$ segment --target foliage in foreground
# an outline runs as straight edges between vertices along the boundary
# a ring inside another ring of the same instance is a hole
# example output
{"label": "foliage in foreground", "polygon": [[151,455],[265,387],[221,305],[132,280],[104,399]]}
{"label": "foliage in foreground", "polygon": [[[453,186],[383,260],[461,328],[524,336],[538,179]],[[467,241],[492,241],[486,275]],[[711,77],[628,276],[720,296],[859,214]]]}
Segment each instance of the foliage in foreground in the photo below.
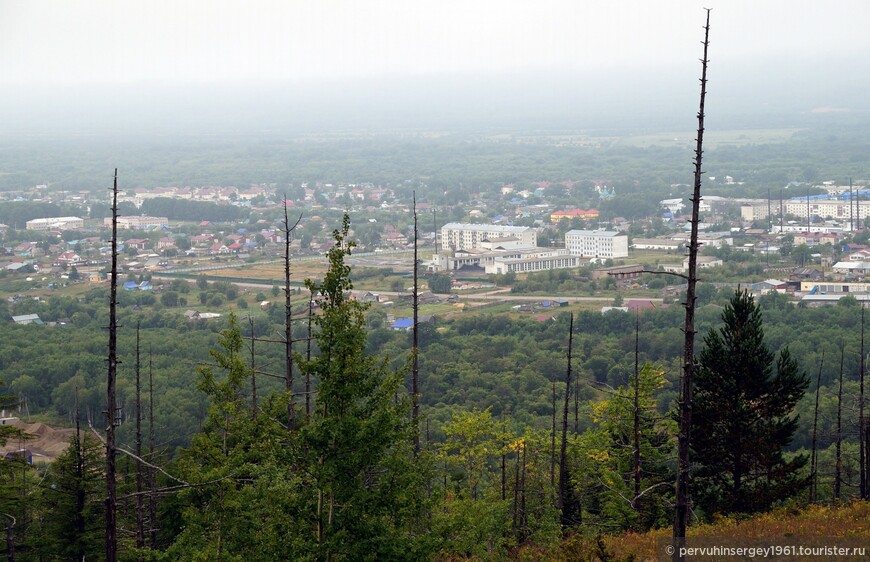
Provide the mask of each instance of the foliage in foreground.
{"label": "foliage in foreground", "polygon": [[342,232],[335,231],[336,244],[329,253],[330,268],[322,284],[308,283],[323,312],[317,319],[320,355],[301,364],[302,373],[317,382],[317,395],[310,414],[304,418],[285,416],[289,394],[274,395],[258,410],[245,397],[245,386],[253,371],[242,358],[243,340],[235,321],[222,333],[219,350],[211,353],[220,371],[208,367],[201,369],[200,387],[212,400],[206,423],[179,464],[188,480],[201,485],[182,492],[184,529],[167,552],[176,560],[249,560],[293,558],[297,560],[397,560],[419,558],[428,533],[421,530],[421,466],[410,449],[411,437],[407,399],[401,389],[402,374],[388,370],[384,362],[366,354],[364,305],[344,298],[351,285],[344,259],[354,245],[346,240],[349,224],[346,216]]}
{"label": "foliage in foreground", "polygon": [[799,421],[792,413],[808,386],[808,378],[792,357],[787,347],[783,347],[778,355],[768,349],[765,340],[760,307],[747,291],[737,291],[722,313],[723,327],[707,333],[699,360],[692,423],[692,452],[698,466],[694,479],[696,503],[707,513],[744,513],[765,511],[775,502],[792,496],[808,485],[808,479],[800,473],[807,461],[805,454],[786,459],[783,453],[793,439]]}
{"label": "foliage in foreground", "polygon": [[[836,539],[862,540],[866,543],[870,536],[870,503],[857,501],[845,506],[831,506],[811,505],[805,508],[785,507],[748,518],[734,517],[719,517],[713,523],[692,525],[687,532],[688,538],[704,538],[739,539],[743,540],[762,539],[768,544],[777,544],[777,538],[783,543],[796,537],[815,537],[824,538],[830,546],[838,545]],[[539,560],[564,561],[601,559],[601,553],[605,552],[614,560],[657,560],[661,553],[661,545],[671,538],[671,528],[663,528],[643,533],[631,533],[601,536],[600,543],[595,538],[578,534],[566,539],[558,549],[544,552],[538,550]],[[521,552],[520,559],[528,558]]]}

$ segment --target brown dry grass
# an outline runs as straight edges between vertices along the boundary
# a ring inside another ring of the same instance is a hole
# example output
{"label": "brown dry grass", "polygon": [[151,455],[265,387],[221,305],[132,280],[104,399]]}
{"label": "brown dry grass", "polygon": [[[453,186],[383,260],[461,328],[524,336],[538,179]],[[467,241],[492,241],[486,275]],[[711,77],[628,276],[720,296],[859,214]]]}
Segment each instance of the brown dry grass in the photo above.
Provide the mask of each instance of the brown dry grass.
{"label": "brown dry grass", "polygon": [[[702,539],[704,545],[711,545],[719,541],[728,546],[737,546],[803,544],[809,546],[867,546],[870,552],[870,502],[854,502],[843,506],[811,506],[799,508],[783,508],[749,518],[721,517],[712,523],[693,526],[688,531],[689,539]],[[612,560],[656,561],[663,558],[663,547],[671,537],[671,528],[665,528],[643,533],[630,533],[602,537],[600,547],[595,538],[577,534],[564,541],[560,547],[548,552],[530,550],[518,556],[522,559],[533,559],[559,561],[590,560],[600,560],[601,545]]]}

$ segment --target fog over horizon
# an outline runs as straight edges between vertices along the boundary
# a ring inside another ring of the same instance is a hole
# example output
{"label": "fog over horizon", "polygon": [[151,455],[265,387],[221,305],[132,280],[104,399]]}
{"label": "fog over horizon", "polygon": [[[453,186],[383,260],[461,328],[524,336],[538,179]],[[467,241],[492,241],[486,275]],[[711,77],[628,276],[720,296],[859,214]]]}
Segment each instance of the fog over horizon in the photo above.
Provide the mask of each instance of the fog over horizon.
{"label": "fog over horizon", "polygon": [[418,1],[414,2],[325,0],[315,3],[227,0],[137,3],[129,1],[89,0],[73,3],[0,1],[0,119],[3,135],[223,135],[328,133],[338,131],[433,130],[464,131],[498,130],[587,131],[603,134],[693,129],[695,123],[705,7],[712,7],[708,106],[709,128],[793,127],[847,113],[860,121],[870,108],[864,92],[870,81],[863,69],[870,54],[870,37],[861,27],[870,15],[870,5],[858,0],[843,0],[830,7],[808,0],[735,1],[709,6],[699,0],[629,0],[617,3],[581,3],[564,0],[542,0],[533,5],[517,0]]}
{"label": "fog over horizon", "polygon": [[[448,131],[584,131],[591,134],[626,134],[654,131],[689,130],[695,126],[700,62],[691,66],[651,68],[621,68],[574,71],[557,68],[412,76],[393,76],[285,81],[252,81],[191,84],[149,83],[85,85],[46,85],[6,88],[0,94],[0,115],[6,135],[66,135],[235,134],[305,134],[347,131],[443,130]],[[718,64],[712,47],[708,92],[708,127],[715,129],[799,127],[828,115],[847,113],[859,120],[870,114],[870,102],[863,93],[870,85],[870,78],[840,60],[787,65],[759,60]]]}

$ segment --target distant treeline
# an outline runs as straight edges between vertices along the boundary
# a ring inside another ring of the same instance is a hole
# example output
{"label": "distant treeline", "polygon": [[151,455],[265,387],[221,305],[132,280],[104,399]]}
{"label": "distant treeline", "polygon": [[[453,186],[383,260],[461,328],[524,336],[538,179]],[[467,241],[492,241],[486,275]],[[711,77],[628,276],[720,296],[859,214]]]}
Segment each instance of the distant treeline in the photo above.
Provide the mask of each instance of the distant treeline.
{"label": "distant treeline", "polygon": [[[576,133],[577,143],[559,143],[557,134],[548,142],[546,132],[527,142],[521,132],[493,135],[485,132],[446,135],[436,138],[401,138],[393,137],[303,140],[293,136],[257,139],[225,137],[174,144],[128,139],[118,155],[118,141],[96,138],[82,144],[54,140],[50,158],[37,141],[12,146],[0,153],[0,190],[24,189],[50,180],[54,189],[109,189],[112,170],[106,163],[119,167],[119,183],[123,188],[165,185],[247,185],[253,183],[275,183],[281,191],[303,183],[371,182],[392,187],[405,196],[417,187],[418,200],[442,205],[469,200],[470,195],[496,191],[505,183],[528,186],[531,182],[604,179],[609,187],[616,187],[620,216],[632,217],[649,211],[628,194],[643,194],[643,200],[686,195],[672,185],[692,183],[686,165],[687,147],[664,135],[660,144],[633,147],[614,137],[586,138],[583,133]],[[784,141],[753,143],[749,136],[705,150],[705,173],[721,180],[727,175],[742,183],[715,185],[716,195],[766,197],[768,188],[777,191],[790,182],[817,182],[828,178],[848,183],[848,177],[865,178],[870,148],[864,120],[846,122],[830,115]]]}
{"label": "distant treeline", "polygon": [[17,229],[24,229],[27,221],[34,219],[41,218],[65,216],[80,216],[81,210],[73,207],[44,202],[31,202],[27,201],[17,202],[13,201],[0,204],[0,223],[5,224]]}
{"label": "distant treeline", "polygon": [[247,217],[248,211],[233,205],[222,205],[209,202],[191,201],[180,199],[162,198],[146,199],[140,209],[141,213],[153,216],[164,216],[171,220],[191,220],[219,222],[237,221]]}

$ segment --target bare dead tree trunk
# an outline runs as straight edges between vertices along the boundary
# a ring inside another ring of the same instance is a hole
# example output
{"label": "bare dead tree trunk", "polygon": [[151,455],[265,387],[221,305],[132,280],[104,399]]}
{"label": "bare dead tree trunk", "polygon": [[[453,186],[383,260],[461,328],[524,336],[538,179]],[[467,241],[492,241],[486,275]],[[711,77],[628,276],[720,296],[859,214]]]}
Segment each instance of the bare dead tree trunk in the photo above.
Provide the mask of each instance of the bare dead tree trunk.
{"label": "bare dead tree trunk", "polygon": [[864,409],[865,403],[864,394],[865,372],[865,347],[864,349],[865,309],[863,301],[861,307],[860,365],[859,384],[859,431],[860,485],[860,495],[861,499],[867,499],[867,453],[865,439],[866,426]]}
{"label": "bare dead tree trunk", "polygon": [[550,464],[550,473],[551,489],[555,487],[556,448],[555,446],[556,432],[556,382],[554,378],[552,382],[552,414],[551,437]]}
{"label": "bare dead tree trunk", "polygon": [[[313,320],[313,307],[314,293],[312,289],[310,294],[308,306],[306,356],[306,361],[311,362],[312,318]],[[310,373],[308,369],[306,369],[305,376],[305,410],[306,420],[310,417],[311,409],[311,384]]]}
{"label": "bare dead tree trunk", "polygon": [[285,253],[284,257],[285,329],[285,355],[286,367],[285,380],[288,397],[287,411],[288,415],[288,429],[292,432],[295,428],[295,402],[293,392],[293,381],[292,328],[292,305],[291,298],[292,292],[290,284],[290,241],[291,234],[301,219],[301,215],[293,226],[289,225],[287,210],[287,201],[284,197],[284,243]]}
{"label": "bare dead tree trunk", "polygon": [[6,534],[7,552],[7,560],[10,562],[15,562],[15,548],[14,531],[15,519],[8,515],[7,516]]}
{"label": "bare dead tree trunk", "polygon": [[[76,435],[75,439],[76,447],[76,457],[75,474],[77,482],[83,482],[85,474],[85,462],[81,430],[80,429],[80,415],[78,397],[78,388],[76,385],[75,392],[75,425]],[[84,536],[86,524],[85,519],[85,507],[86,499],[84,486],[79,485],[76,490],[75,499],[75,508],[74,525],[79,537]],[[80,545],[77,553],[77,557],[84,558],[83,546]]]}
{"label": "bare dead tree trunk", "polygon": [[143,466],[141,461],[142,453],[142,431],[141,424],[142,420],[141,407],[141,376],[140,335],[140,322],[137,320],[136,335],[136,355],[135,378],[135,438],[136,466],[136,544],[137,548],[143,548],[145,544],[144,527],[144,506],[143,483]]}
{"label": "bare dead tree trunk", "polygon": [[520,534],[519,543],[523,544],[526,539],[527,522],[526,505],[526,477],[527,471],[526,467],[527,453],[526,442],[522,441],[522,458],[521,481],[520,510]]}
{"label": "bare dead tree trunk", "polygon": [[285,349],[286,371],[286,387],[288,394],[288,429],[293,430],[295,421],[293,386],[292,329],[292,312],[290,278],[290,229],[287,215],[286,198],[284,204],[284,228],[285,242],[284,273],[285,285],[284,289],[285,297]]}
{"label": "bare dead tree trunk", "polygon": [[412,401],[412,420],[414,435],[414,451],[416,456],[420,449],[419,420],[419,346],[418,297],[419,293],[418,278],[418,232],[416,202],[416,194],[414,190],[413,196],[413,204],[414,236],[413,267],[413,294],[412,301],[413,309],[412,376],[411,395]]}
{"label": "bare dead tree trunk", "polygon": [[811,474],[810,497],[809,499],[811,503],[816,501],[817,497],[817,435],[820,389],[820,382],[824,358],[824,351],[823,349],[818,372],[815,398],[814,417],[812,438],[811,459]]}
{"label": "bare dead tree trunk", "polygon": [[520,449],[518,445],[516,453],[513,501],[513,514],[512,529],[515,534],[517,530],[518,518],[518,504],[520,481]]}
{"label": "bare dead tree trunk", "polygon": [[[507,483],[506,466],[506,449],[503,448],[501,455],[501,498],[503,502],[506,498],[506,487]],[[501,420],[503,424],[505,419],[504,411],[502,411]]]}
{"label": "bare dead tree trunk", "polygon": [[579,389],[580,385],[575,383],[574,390],[574,433],[579,435],[579,396],[580,394]]}
{"label": "bare dead tree trunk", "polygon": [[845,343],[841,341],[841,356],[839,378],[838,389],[837,412],[836,444],[835,471],[834,494],[835,502],[840,500],[841,494],[842,470],[842,460],[841,456],[842,440],[842,400],[843,380]]}
{"label": "bare dead tree trunk", "polygon": [[319,488],[317,498],[317,508],[316,512],[317,516],[317,523],[316,530],[317,544],[322,546],[323,536],[323,490]]}
{"label": "bare dead tree trunk", "polygon": [[[425,447],[427,451],[429,450],[431,445],[430,436],[430,422],[428,418],[426,420],[426,434]],[[426,491],[426,497],[429,498],[431,497],[432,488],[431,473],[427,470]]]}
{"label": "bare dead tree trunk", "polygon": [[[153,467],[149,467],[149,510],[150,548],[155,550],[157,541],[157,505],[156,482],[156,471]],[[156,448],[155,441],[154,408],[153,383],[153,364],[150,349],[149,352],[149,459],[152,465],[155,463],[155,452]]]}
{"label": "bare dead tree trunk", "polygon": [[255,356],[255,341],[254,320],[253,316],[248,316],[250,331],[250,354],[251,376],[251,393],[252,413],[252,417],[256,419],[258,406],[257,401],[256,367]]}
{"label": "bare dead tree trunk", "polygon": [[565,500],[568,494],[569,478],[567,464],[567,439],[569,408],[571,393],[572,358],[573,340],[573,331],[574,317],[572,312],[569,316],[569,333],[567,355],[567,364],[565,380],[566,385],[562,421],[562,428],[560,454],[559,467],[560,467],[557,505],[561,513],[562,524],[565,525],[573,523],[567,515],[573,515],[566,512]]}
{"label": "bare dead tree trunk", "polygon": [[[870,420],[865,415],[864,436],[865,464],[865,476],[866,480],[865,487],[865,491],[870,497]],[[866,500],[869,498],[863,498]]]}
{"label": "bare dead tree trunk", "polygon": [[639,347],[639,311],[636,311],[636,329],[634,367],[633,402],[633,467],[634,495],[631,503],[632,507],[636,512],[638,508],[637,502],[640,496],[641,490],[641,463],[640,440],[640,402],[639,398],[640,390]]}
{"label": "bare dead tree trunk", "polygon": [[116,420],[116,387],[117,365],[117,319],[116,315],[117,297],[117,277],[118,273],[117,254],[118,184],[116,167],[114,175],[112,198],[111,276],[110,282],[108,364],[107,387],[107,408],[106,415],[107,419],[106,438],[106,485],[107,493],[105,501],[106,520],[105,525],[105,549],[107,562],[117,562],[116,507],[116,438],[115,434]]}
{"label": "bare dead tree trunk", "polygon": [[692,211],[686,301],[684,305],[685,309],[683,373],[679,406],[678,468],[673,536],[676,548],[674,559],[681,560],[679,545],[684,544],[690,509],[689,488],[689,462],[690,436],[692,416],[692,400],[694,364],[695,312],[695,298],[697,279],[697,268],[699,207],[701,195],[703,143],[708,56],[710,9],[707,10],[703,48],[701,87],[698,117],[698,132],[696,142],[694,168],[694,186],[692,199]]}

